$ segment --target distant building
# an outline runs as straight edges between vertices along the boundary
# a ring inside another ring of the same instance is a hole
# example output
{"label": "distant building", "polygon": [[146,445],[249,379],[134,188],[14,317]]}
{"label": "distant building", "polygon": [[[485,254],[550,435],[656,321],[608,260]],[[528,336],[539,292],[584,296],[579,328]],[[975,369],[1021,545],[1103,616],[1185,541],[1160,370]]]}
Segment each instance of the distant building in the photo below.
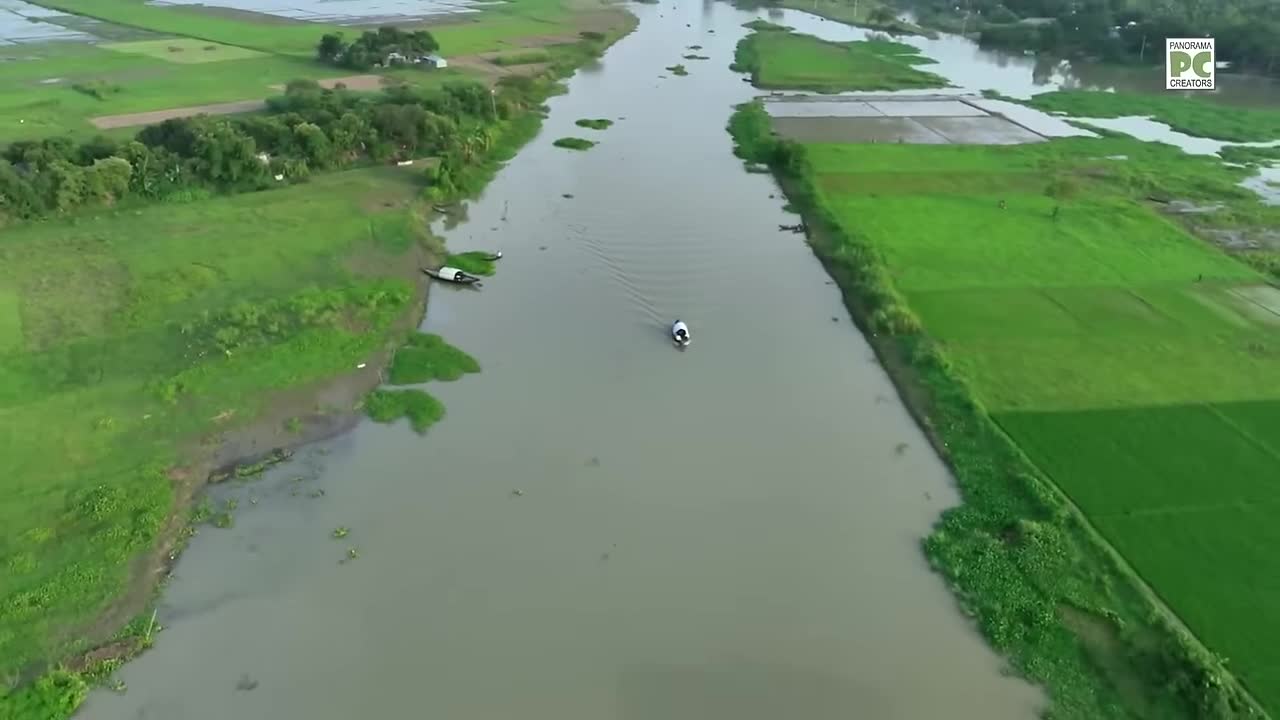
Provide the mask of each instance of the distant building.
{"label": "distant building", "polygon": [[419,59],[420,62],[436,69],[443,69],[449,66],[446,59],[443,56],[432,54]]}

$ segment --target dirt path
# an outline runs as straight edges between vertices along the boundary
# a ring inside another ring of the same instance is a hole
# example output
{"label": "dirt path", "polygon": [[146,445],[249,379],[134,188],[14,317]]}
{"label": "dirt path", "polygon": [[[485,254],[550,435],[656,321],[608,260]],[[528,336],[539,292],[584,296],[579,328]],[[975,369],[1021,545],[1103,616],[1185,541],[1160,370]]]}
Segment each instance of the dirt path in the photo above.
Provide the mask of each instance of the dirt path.
{"label": "dirt path", "polygon": [[99,129],[111,129],[156,124],[169,119],[190,117],[202,114],[220,115],[250,112],[266,109],[266,100],[258,99],[176,108],[145,112],[104,116],[91,118],[90,122]]}

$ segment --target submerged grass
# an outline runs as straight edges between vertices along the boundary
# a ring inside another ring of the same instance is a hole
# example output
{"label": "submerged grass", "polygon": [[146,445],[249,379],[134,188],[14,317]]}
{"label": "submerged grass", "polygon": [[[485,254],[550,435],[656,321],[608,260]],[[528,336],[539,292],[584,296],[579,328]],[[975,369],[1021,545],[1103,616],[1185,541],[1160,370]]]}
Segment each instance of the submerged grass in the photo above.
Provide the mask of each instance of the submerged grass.
{"label": "submerged grass", "polygon": [[581,151],[589,149],[595,145],[595,142],[581,138],[573,137],[563,137],[554,141],[553,145],[557,147]]}
{"label": "submerged grass", "polygon": [[1034,95],[1026,104],[1047,112],[1061,112],[1078,117],[1109,118],[1128,116],[1148,117],[1168,125],[1175,130],[1189,135],[1233,142],[1260,142],[1280,140],[1280,110],[1241,108],[1226,109],[1209,101],[1173,94],[1158,95],[1078,90],[1063,90]]}
{"label": "submerged grass", "polygon": [[418,384],[433,380],[448,381],[457,380],[466,374],[480,372],[480,366],[473,357],[445,342],[440,336],[432,334],[414,333],[396,353],[389,370],[388,381],[395,385]]}
{"label": "submerged grass", "polygon": [[393,423],[402,418],[407,418],[413,430],[422,435],[445,415],[445,408],[438,400],[424,391],[416,389],[402,389],[400,390],[375,390],[365,399],[365,409],[368,416],[373,420],[380,423]]}
{"label": "submerged grass", "polygon": [[915,89],[947,87],[948,83],[940,76],[919,70],[915,66],[933,62],[919,55],[917,49],[907,44],[885,40],[871,40],[840,43],[827,41],[811,36],[771,28],[750,34],[738,42],[733,69],[750,73],[754,84],[759,88],[802,89],[828,93],[851,91]]}
{"label": "submerged grass", "polygon": [[[1252,576],[1280,574],[1276,562],[1241,550],[1251,537],[1269,537],[1248,514],[1172,525],[1126,520],[1122,510],[1157,512],[1159,503],[1193,505],[1207,494],[1222,504],[1220,476],[1225,471],[1238,489],[1269,487],[1271,459],[1246,461],[1236,450],[1249,445],[1238,431],[1277,447],[1266,411],[1223,410],[1234,420],[1226,426],[1201,413],[1220,443],[1171,414],[1166,421],[1140,409],[1107,424],[1056,412],[990,415],[990,401],[1027,411],[1083,386],[1121,401],[1127,392],[1157,393],[1164,380],[1146,380],[1150,367],[1192,367],[1172,337],[1224,338],[1225,347],[1256,353],[1274,344],[1257,340],[1265,331],[1196,289],[1201,270],[1220,284],[1257,283],[1258,277],[1135,203],[1149,195],[1225,199],[1244,208],[1257,202],[1233,187],[1243,172],[1163,146],[1119,138],[1067,139],[1016,147],[800,145],[777,139],[759,102],[740,107],[728,125],[740,157],[772,167],[812,230],[811,242],[912,409],[955,474],[965,504],[946,512],[925,544],[925,553],[954,588],[988,640],[1026,677],[1046,685],[1052,718],[1199,720],[1256,716],[1262,712],[1237,681],[1241,678],[1270,709],[1280,700],[1272,674],[1280,624],[1240,608],[1267,606],[1275,599],[1250,589]],[[1139,345],[1152,337],[1163,352],[1133,354],[1138,373],[1116,374],[1124,361],[1097,364],[1076,354],[1080,345],[1111,336]],[[968,370],[974,357],[986,357],[999,375],[1026,378],[1004,399]],[[1148,580],[1192,629],[1234,660],[1235,677],[1170,615],[1128,564]],[[1065,358],[1054,368],[1023,351],[1062,338],[1044,354]],[[1127,428],[1141,423],[1149,434],[1184,426],[1158,442],[1142,440]],[[1210,603],[1196,587],[1208,576],[1223,587]],[[928,240],[907,218],[931,217]],[[1119,289],[1112,303],[1096,279],[1105,266],[1104,281]],[[1205,374],[1200,401],[1217,389]],[[1144,301],[1122,301],[1126,292],[1140,292]],[[1239,554],[1245,567],[1221,562]],[[1276,387],[1264,377],[1255,388]]]}

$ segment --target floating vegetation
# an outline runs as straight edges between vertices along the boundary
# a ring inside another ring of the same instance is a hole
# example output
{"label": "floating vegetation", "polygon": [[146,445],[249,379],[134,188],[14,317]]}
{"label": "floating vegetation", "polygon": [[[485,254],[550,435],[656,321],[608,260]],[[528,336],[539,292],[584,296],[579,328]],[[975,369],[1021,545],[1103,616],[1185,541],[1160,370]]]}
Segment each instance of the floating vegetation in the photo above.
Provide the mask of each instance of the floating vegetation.
{"label": "floating vegetation", "polygon": [[480,365],[472,356],[448,344],[439,335],[420,333],[415,333],[408,338],[405,344],[395,354],[388,373],[389,382],[396,385],[417,384],[433,380],[448,381],[457,380],[466,374],[480,372]]}
{"label": "floating vegetation", "polygon": [[665,69],[669,71],[676,76],[686,76],[689,74],[685,66],[681,64],[676,64],[678,65],[669,66]]}
{"label": "floating vegetation", "polygon": [[335,539],[340,539],[344,538],[348,536],[350,532],[349,528],[344,526],[340,526],[332,531],[331,536]]}
{"label": "floating vegetation", "polygon": [[557,147],[582,151],[589,149],[595,145],[595,142],[581,138],[573,137],[563,137],[554,141],[553,145]]}
{"label": "floating vegetation", "polygon": [[601,130],[607,129],[613,124],[612,120],[602,118],[594,119],[587,119],[586,118],[577,120],[575,124],[580,127]]}
{"label": "floating vegetation", "polygon": [[408,418],[413,429],[420,434],[424,433],[444,416],[445,408],[437,399],[423,391],[416,389],[404,390],[376,390],[367,397],[364,403],[366,413],[374,422],[391,423],[401,418]]}

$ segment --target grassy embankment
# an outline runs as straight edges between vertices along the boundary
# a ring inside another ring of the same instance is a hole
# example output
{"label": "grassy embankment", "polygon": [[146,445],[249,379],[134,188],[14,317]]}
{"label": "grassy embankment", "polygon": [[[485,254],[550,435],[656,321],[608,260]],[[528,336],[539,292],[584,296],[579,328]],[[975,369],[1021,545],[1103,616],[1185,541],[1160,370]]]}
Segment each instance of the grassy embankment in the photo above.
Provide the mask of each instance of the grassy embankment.
{"label": "grassy embankment", "polygon": [[[1280,710],[1280,620],[1263,610],[1280,602],[1280,588],[1256,578],[1280,576],[1270,545],[1271,486],[1280,454],[1280,364],[1280,295],[1265,279],[1280,279],[1280,251],[1254,248],[1229,256],[1186,231],[1264,233],[1280,221],[1279,213],[1236,184],[1250,172],[1126,137],[1059,140],[1027,146],[795,145],[772,136],[768,116],[755,104],[737,112],[729,127],[745,160],[770,165],[815,232],[811,241],[919,419],[954,470],[966,504],[947,513],[926,544],[926,553],[954,587],[988,639],[1024,674],[1049,688],[1052,718],[1245,718],[1258,707]],[[1144,98],[1053,93],[1045,108],[1069,98],[1081,115],[1147,114],[1194,133],[1238,141],[1276,138],[1276,113],[1224,114],[1183,98],[1136,107]],[[1182,226],[1153,209],[1150,198],[1222,204],[1218,211],[1185,216]],[[1275,151],[1238,147],[1237,159],[1269,158]]]}
{"label": "grassy embankment", "polygon": [[[67,660],[61,668],[0,697],[0,716],[8,720],[47,720],[69,716],[93,683],[153,640],[149,612],[130,621],[152,599],[152,589],[191,531],[187,510],[227,437],[247,434],[265,443],[296,444],[298,428],[350,412],[420,307],[418,266],[443,252],[425,232],[422,175],[399,168],[374,168],[318,176],[295,187],[192,203],[109,210],[6,228],[0,249],[0,436],[5,502],[0,508],[0,671],[7,685],[20,682],[46,661]],[[452,178],[458,194],[475,193],[537,132],[541,117],[530,111],[494,128],[492,148]],[[560,48],[549,74],[562,75],[635,26],[631,22],[596,40]],[[427,347],[430,362],[401,360],[400,379],[459,365],[454,352]],[[435,401],[395,399],[417,427],[443,412]],[[353,403],[342,408],[315,405],[320,387],[334,395],[334,382]],[[380,415],[376,394],[369,412]]]}
{"label": "grassy embankment", "polygon": [[966,504],[947,512],[925,545],[928,556],[953,585],[985,636],[1024,674],[1049,688],[1053,718],[1243,718],[1251,705],[1221,661],[1183,631],[1131,572],[1135,569],[1198,637],[1223,656],[1264,707],[1280,708],[1280,621],[1263,610],[1280,602],[1280,590],[1256,578],[1280,576],[1268,543],[1274,469],[1280,454],[1280,372],[1276,318],[1258,306],[1273,292],[1255,270],[1191,236],[1141,201],[1149,195],[1228,202],[1230,216],[1274,223],[1276,215],[1234,184],[1246,173],[1169,148],[1121,138],[1067,139],[1026,146],[795,145],[773,138],[763,109],[753,105],[735,115],[730,128],[745,159],[771,164],[815,231],[813,244],[917,414],[954,470]]}
{"label": "grassy embankment", "polygon": [[[313,61],[316,44],[325,32],[357,34],[359,30],[314,23],[293,22],[246,13],[221,13],[215,8],[150,5],[140,0],[39,0],[41,5],[112,23],[112,32],[121,41],[94,45],[66,42],[20,44],[21,61],[0,62],[0,143],[23,139],[39,139],[55,134],[82,136],[97,133],[89,118],[266,98],[277,93],[271,88],[297,78],[321,79],[343,77],[352,73]],[[517,0],[488,8],[475,19],[426,26],[440,43],[443,54],[454,56],[521,48],[525,39],[562,33],[569,44],[577,33],[576,10],[585,8],[560,0]],[[381,73],[388,78],[425,87],[467,76],[465,69],[451,68],[440,71],[397,69]],[[546,57],[535,62],[558,61],[557,48],[524,52]],[[137,128],[111,132],[131,135]]]}
{"label": "grassy embankment", "polygon": [[859,41],[844,43],[828,42],[812,36],[794,33],[787,28],[762,21],[754,21],[747,26],[757,30],[738,42],[733,69],[750,73],[754,84],[765,89],[800,89],[828,93],[857,90],[886,90],[946,87],[948,83],[939,76],[919,70],[916,66],[934,62],[919,55],[917,48],[901,43],[882,40]]}

